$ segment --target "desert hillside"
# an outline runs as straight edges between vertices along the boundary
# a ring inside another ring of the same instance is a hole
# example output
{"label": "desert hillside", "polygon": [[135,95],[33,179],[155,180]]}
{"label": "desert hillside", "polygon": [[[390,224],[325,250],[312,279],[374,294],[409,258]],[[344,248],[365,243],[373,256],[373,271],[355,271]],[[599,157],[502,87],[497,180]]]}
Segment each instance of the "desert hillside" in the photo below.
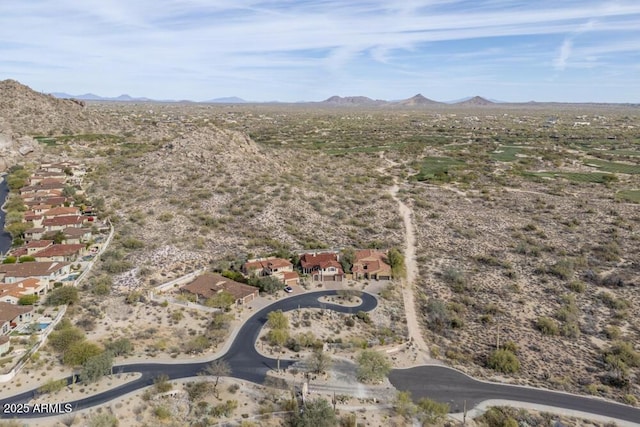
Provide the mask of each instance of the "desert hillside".
{"label": "desert hillside", "polygon": [[[96,103],[85,106],[41,95],[12,81],[2,83],[1,116],[12,131],[27,135],[51,135],[39,148],[45,156],[75,158],[89,166],[89,191],[115,224],[116,238],[110,251],[119,264],[113,275],[115,300],[133,289],[141,289],[201,267],[236,265],[248,256],[330,247],[404,247],[405,229],[390,191],[397,185],[399,198],[409,206],[416,236],[418,274],[415,308],[432,356],[476,376],[601,396],[632,403],[639,397],[640,335],[638,287],[640,258],[638,243],[640,188],[636,130],[640,124],[636,109],[626,106],[515,107],[474,99],[461,108],[421,102],[419,108],[393,109],[329,106],[143,104]],[[507,365],[494,361],[495,349],[506,355]]]}

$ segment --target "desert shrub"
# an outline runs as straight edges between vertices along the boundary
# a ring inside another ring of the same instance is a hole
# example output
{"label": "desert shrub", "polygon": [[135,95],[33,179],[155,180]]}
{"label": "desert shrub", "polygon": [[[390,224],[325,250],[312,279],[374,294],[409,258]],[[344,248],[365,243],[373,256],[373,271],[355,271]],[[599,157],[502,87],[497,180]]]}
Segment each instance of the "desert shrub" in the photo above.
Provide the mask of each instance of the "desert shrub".
{"label": "desert shrub", "polygon": [[64,286],[53,290],[47,295],[46,304],[52,306],[77,303],[79,299],[78,293],[78,289],[72,286]]}
{"label": "desert shrub", "polygon": [[570,279],[573,275],[575,266],[571,260],[567,259],[563,259],[548,267],[548,273],[553,275],[561,279],[565,280]]}
{"label": "desert shrub", "polygon": [[579,293],[583,293],[586,289],[586,285],[582,282],[578,280],[572,280],[567,284],[567,288],[574,292]]}
{"label": "desert shrub", "polygon": [[463,271],[453,267],[447,267],[442,273],[442,277],[445,282],[449,285],[454,292],[460,293],[465,291],[467,287],[467,281]]}
{"label": "desert shrub", "polygon": [[487,360],[487,366],[490,368],[503,373],[517,373],[520,369],[520,363],[516,355],[512,351],[505,349],[497,349],[490,354]]}
{"label": "desert shrub", "polygon": [[439,422],[443,420],[447,415],[450,409],[449,404],[437,402],[431,399],[427,398],[423,398],[419,400],[417,405],[418,411],[418,417],[423,423],[428,424],[434,424]]}
{"label": "desert shrub", "polygon": [[556,322],[552,318],[542,316],[537,319],[536,323],[536,327],[543,335],[547,335],[552,336],[558,335],[559,331],[559,328]]}
{"label": "desert shrub", "polygon": [[629,302],[625,300],[620,298],[616,298],[614,295],[609,292],[602,292],[597,295],[597,298],[601,301],[608,307],[615,310],[623,310],[629,308]]}

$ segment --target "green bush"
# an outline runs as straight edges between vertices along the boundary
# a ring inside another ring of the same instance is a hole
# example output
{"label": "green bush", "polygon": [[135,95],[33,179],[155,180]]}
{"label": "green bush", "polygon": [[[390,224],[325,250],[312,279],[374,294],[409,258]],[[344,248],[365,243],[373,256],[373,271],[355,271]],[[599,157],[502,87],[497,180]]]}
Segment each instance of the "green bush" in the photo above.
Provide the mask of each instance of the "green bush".
{"label": "green bush", "polygon": [[554,336],[559,334],[559,328],[556,322],[552,319],[548,317],[538,317],[538,319],[536,322],[536,327],[539,331],[543,333],[543,335]]}
{"label": "green bush", "polygon": [[504,373],[517,373],[520,369],[520,363],[517,357],[514,353],[509,350],[505,349],[499,349],[492,352],[489,356],[487,362],[488,367],[497,371]]}

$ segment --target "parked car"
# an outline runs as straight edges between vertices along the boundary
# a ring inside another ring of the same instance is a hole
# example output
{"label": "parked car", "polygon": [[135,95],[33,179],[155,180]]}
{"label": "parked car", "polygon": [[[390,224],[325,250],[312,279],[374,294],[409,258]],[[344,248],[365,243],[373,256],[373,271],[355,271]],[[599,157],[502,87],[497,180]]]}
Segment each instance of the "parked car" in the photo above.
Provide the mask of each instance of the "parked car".
{"label": "parked car", "polygon": [[293,288],[289,286],[285,286],[287,287],[284,287],[284,291],[288,293],[289,293],[293,292]]}

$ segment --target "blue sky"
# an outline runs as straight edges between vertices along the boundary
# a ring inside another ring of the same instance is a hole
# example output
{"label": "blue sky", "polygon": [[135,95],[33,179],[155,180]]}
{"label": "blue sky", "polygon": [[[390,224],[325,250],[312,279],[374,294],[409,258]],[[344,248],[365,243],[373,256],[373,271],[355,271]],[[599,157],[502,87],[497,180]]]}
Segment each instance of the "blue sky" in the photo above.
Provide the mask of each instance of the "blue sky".
{"label": "blue sky", "polygon": [[380,99],[403,99],[419,93],[433,99],[445,101],[476,95],[508,101],[640,102],[640,0],[343,0],[32,0],[0,2],[0,79],[13,78],[42,92],[93,93],[110,97],[124,93],[160,99],[204,100],[231,95],[257,101],[315,101],[334,95],[362,95]]}

